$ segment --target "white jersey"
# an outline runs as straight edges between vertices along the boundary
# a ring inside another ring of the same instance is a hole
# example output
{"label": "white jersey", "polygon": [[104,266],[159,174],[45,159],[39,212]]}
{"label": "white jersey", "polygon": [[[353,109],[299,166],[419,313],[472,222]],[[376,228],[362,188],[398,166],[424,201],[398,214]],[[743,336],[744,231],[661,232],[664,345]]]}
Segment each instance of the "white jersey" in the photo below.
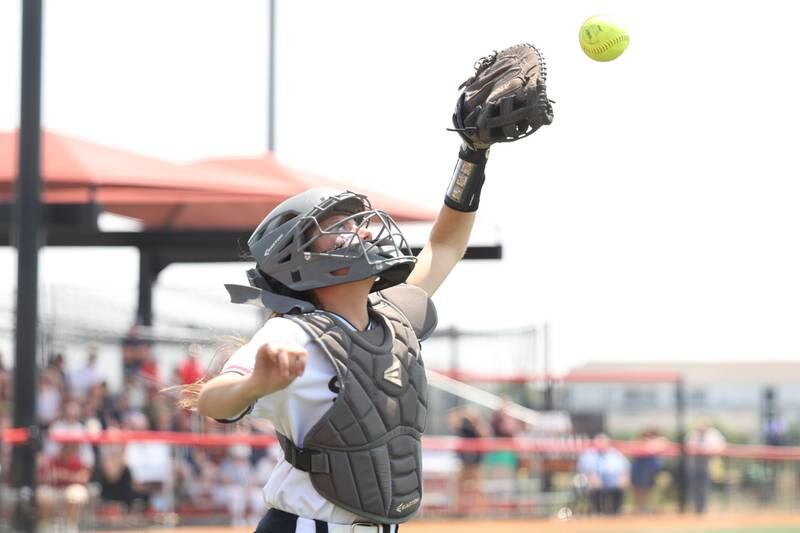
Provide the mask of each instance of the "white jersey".
{"label": "white jersey", "polygon": [[[331,407],[339,391],[338,378],[332,364],[316,342],[300,326],[288,319],[277,317],[268,320],[249,342],[236,351],[223,367],[222,373],[233,372],[245,375],[253,371],[257,351],[264,342],[297,345],[307,349],[308,357],[304,374],[296,379],[286,388],[261,398],[254,406],[250,416],[269,419],[277,431],[285,435],[298,446],[302,447],[306,434]],[[312,485],[309,474],[294,467],[284,459],[282,450],[277,464],[263,490],[265,501],[269,507],[283,510],[307,518],[342,524],[357,522],[361,517],[335,505],[320,495]]]}

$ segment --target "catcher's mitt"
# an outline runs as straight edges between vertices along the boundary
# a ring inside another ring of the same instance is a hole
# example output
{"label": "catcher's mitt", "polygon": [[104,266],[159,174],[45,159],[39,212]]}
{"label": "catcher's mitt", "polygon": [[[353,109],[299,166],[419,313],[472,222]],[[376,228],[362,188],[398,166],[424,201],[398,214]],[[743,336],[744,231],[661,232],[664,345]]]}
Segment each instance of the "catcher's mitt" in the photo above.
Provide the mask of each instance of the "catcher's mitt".
{"label": "catcher's mitt", "polygon": [[546,94],[546,69],[543,56],[537,48],[529,44],[519,44],[480,59],[475,65],[476,73],[458,87],[463,90],[458,100],[453,117],[454,128],[472,148],[483,149],[497,142],[510,142],[526,137],[542,126],[552,123],[553,113],[551,103]]}

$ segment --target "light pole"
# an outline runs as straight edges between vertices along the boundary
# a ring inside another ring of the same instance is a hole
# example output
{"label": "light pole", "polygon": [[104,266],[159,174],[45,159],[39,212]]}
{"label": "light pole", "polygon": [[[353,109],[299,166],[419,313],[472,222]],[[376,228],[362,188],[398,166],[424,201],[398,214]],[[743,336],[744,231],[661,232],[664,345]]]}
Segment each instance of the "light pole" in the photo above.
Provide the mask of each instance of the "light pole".
{"label": "light pole", "polygon": [[13,519],[15,529],[27,532],[37,531],[36,486],[37,411],[36,407],[38,299],[38,255],[42,239],[40,190],[41,86],[42,26],[42,0],[23,0],[22,5],[22,48],[18,172],[12,240],[17,248],[18,257],[16,308],[15,357],[13,408],[13,427],[29,429],[27,441],[15,445],[12,452],[11,471],[12,484],[19,496]]}
{"label": "light pole", "polygon": [[268,36],[269,45],[268,60],[268,79],[267,83],[268,91],[267,111],[268,115],[267,120],[267,148],[270,153],[274,153],[275,147],[275,61],[276,56],[275,52],[276,44],[275,32],[276,28],[276,6],[277,0],[269,0],[269,13]]}

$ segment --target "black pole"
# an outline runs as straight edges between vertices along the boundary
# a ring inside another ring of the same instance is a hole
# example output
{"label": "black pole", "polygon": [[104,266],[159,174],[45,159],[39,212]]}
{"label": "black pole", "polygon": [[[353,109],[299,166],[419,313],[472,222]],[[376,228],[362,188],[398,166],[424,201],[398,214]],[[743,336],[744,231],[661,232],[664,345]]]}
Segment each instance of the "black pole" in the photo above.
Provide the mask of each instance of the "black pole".
{"label": "black pole", "polygon": [[680,377],[675,384],[676,427],[676,438],[679,448],[679,452],[677,470],[677,485],[679,512],[684,513],[686,508],[689,478],[687,457],[686,440],[686,393],[684,379]]}
{"label": "black pole", "polygon": [[18,253],[14,388],[13,402],[14,408],[13,427],[30,429],[28,441],[13,446],[11,469],[12,484],[19,496],[14,515],[14,528],[30,533],[37,531],[36,486],[36,421],[38,293],[38,255],[42,238],[40,190],[41,86],[42,26],[42,0],[23,0],[22,5],[22,48],[18,178],[12,238],[15,242]]}
{"label": "black pole", "polygon": [[775,431],[775,425],[778,418],[778,414],[776,398],[776,391],[774,386],[767,386],[763,389],[762,398],[761,420],[762,430],[762,442],[767,445],[778,445],[782,444],[781,439],[782,434]]}
{"label": "black pole", "polygon": [[[525,382],[525,400],[526,398],[525,406],[531,408],[537,407],[536,396],[536,379],[530,379]],[[532,331],[532,355],[531,374],[536,376],[538,368],[538,328],[534,328]]]}
{"label": "black pole", "polygon": [[137,322],[142,325],[151,326],[153,322],[152,313],[152,298],[153,286],[157,273],[154,261],[153,251],[150,248],[140,247],[139,251],[140,255],[140,260],[138,296]]}
{"label": "black pole", "polygon": [[275,149],[275,62],[276,56],[275,52],[276,40],[275,36],[276,24],[276,4],[277,0],[270,0],[269,5],[269,15],[268,38],[269,43],[268,62],[268,100],[267,137],[267,148],[270,153],[273,153]]}
{"label": "black pole", "polygon": [[[550,363],[550,343],[551,339],[550,334],[549,324],[545,322],[542,329],[543,343],[543,352],[544,374],[545,385],[543,401],[543,410],[549,412],[554,410],[554,397],[552,371]],[[549,466],[542,469],[541,486],[541,490],[546,493],[550,493],[553,489],[553,474]]]}
{"label": "black pole", "polygon": [[[447,336],[449,340],[450,350],[450,364],[451,378],[460,379],[459,372],[460,372],[459,349],[459,332],[456,327],[451,325],[446,331]],[[454,400],[453,407],[460,407],[463,403],[462,399],[459,395],[454,395]]]}
{"label": "black pole", "polygon": [[554,389],[553,379],[551,375],[550,354],[550,339],[549,324],[545,321],[543,328],[543,353],[545,380],[545,386],[543,402],[543,410],[550,411],[554,410]]}

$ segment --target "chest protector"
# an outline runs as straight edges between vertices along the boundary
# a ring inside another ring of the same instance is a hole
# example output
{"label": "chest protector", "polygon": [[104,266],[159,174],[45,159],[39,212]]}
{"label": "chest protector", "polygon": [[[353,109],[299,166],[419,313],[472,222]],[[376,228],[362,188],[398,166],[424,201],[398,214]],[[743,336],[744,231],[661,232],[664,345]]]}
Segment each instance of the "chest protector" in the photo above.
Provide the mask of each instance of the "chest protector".
{"label": "chest protector", "polygon": [[426,296],[428,320],[427,331],[417,326],[396,304],[376,292],[371,299],[370,318],[379,325],[367,331],[353,331],[336,316],[322,311],[296,316],[285,315],[306,330],[329,358],[338,376],[341,389],[331,407],[309,431],[301,449],[283,435],[277,434],[286,458],[293,466],[309,473],[313,486],[324,497],[335,504],[360,516],[381,523],[397,523],[410,519],[419,508],[422,496],[421,435],[425,427],[427,414],[427,382],[421,357],[418,333],[424,338],[435,328],[435,311]]}

